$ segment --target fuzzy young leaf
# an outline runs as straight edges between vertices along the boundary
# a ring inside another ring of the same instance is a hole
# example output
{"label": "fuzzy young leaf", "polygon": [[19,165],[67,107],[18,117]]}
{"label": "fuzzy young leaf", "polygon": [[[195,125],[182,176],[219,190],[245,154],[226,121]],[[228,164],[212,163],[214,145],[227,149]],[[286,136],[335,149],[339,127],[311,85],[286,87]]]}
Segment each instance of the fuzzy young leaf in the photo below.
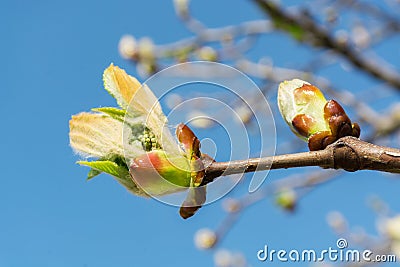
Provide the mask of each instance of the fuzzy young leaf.
{"label": "fuzzy young leaf", "polygon": [[111,64],[104,72],[103,76],[104,86],[107,91],[115,98],[119,106],[124,109],[128,109],[127,108],[132,98],[137,91],[141,86],[141,84],[135,78],[130,76],[126,74],[126,72],[118,67]]}
{"label": "fuzzy young leaf", "polygon": [[123,122],[122,122],[104,114],[94,113],[84,113],[86,112],[74,115],[70,121],[70,143],[72,147],[77,153],[94,158],[109,158],[114,155],[118,155],[123,157],[127,155],[134,157],[143,153],[143,149],[136,143],[124,144],[123,139]]}

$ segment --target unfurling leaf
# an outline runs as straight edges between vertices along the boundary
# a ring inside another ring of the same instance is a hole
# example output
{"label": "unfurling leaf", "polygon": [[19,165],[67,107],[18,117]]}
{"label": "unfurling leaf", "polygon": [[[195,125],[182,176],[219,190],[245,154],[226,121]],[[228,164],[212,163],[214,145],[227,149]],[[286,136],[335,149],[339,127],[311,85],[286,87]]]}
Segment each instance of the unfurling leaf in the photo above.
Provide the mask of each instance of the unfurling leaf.
{"label": "unfurling leaf", "polygon": [[91,161],[78,161],[79,165],[84,165],[91,168],[88,175],[88,180],[103,172],[112,176],[132,193],[141,196],[160,196],[189,189],[188,195],[182,206],[180,213],[182,217],[187,218],[193,215],[206,200],[206,191],[205,186],[200,188],[204,175],[203,156],[200,151],[200,142],[188,126],[182,124],[177,127],[177,137],[182,146],[181,148],[166,126],[167,120],[156,97],[147,85],[139,83],[135,78],[130,76],[123,70],[112,64],[103,72],[104,88],[117,100],[119,108],[111,107],[93,108],[91,113],[85,112],[72,116],[70,123],[70,144],[74,151],[87,158],[95,158]]}
{"label": "unfurling leaf", "polygon": [[107,91],[115,98],[119,106],[124,109],[127,109],[132,98],[142,85],[138,81],[138,80],[131,76],[127,75],[125,71],[117,66],[111,64],[104,72],[103,76],[104,86]]}
{"label": "unfurling leaf", "polygon": [[307,82],[297,79],[289,81],[285,81],[280,84],[278,91],[278,104],[281,115],[296,135],[307,142],[310,150],[320,150],[331,144],[340,138],[346,136],[353,136],[358,138],[360,134],[360,126],[356,123],[352,124],[349,118],[342,107],[334,100],[327,101],[321,91],[316,87]]}

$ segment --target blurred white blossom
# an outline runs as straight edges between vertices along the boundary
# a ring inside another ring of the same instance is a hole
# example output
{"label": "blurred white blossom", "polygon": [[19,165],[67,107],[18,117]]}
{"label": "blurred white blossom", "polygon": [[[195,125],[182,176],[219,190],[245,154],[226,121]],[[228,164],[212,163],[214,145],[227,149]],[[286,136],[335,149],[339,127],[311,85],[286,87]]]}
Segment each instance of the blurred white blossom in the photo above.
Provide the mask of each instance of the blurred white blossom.
{"label": "blurred white blossom", "polygon": [[213,247],[216,243],[217,239],[216,233],[213,231],[209,229],[204,228],[197,231],[194,237],[194,242],[197,248],[202,249],[209,249]]}
{"label": "blurred white blossom", "polygon": [[120,39],[118,49],[119,47],[119,52],[122,57],[126,59],[131,59],[135,57],[137,52],[137,43],[135,38],[131,35],[125,35]]}

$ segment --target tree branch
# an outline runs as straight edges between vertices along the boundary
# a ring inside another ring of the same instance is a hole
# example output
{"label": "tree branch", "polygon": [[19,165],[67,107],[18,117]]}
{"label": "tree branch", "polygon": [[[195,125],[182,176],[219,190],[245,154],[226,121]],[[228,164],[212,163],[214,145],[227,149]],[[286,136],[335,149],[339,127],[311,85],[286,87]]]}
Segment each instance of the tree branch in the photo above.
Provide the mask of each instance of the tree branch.
{"label": "tree branch", "polygon": [[336,169],[343,169],[350,172],[361,170],[372,170],[393,173],[400,173],[400,149],[384,147],[365,142],[353,137],[348,136],[340,139],[323,150],[291,154],[282,155],[244,160],[240,160],[225,162],[212,162],[206,169],[205,177],[203,179],[203,184],[211,183],[215,178],[221,176],[273,169],[291,168],[311,166],[318,166],[323,168]]}
{"label": "tree branch", "polygon": [[302,14],[302,16],[297,16],[287,13],[276,4],[268,0],[254,0],[266,14],[267,14],[275,21],[276,27],[289,32],[295,27],[307,33],[307,35],[300,38],[300,41],[308,43],[314,46],[324,47],[325,48],[330,49],[341,55],[359,69],[389,84],[399,90],[400,90],[400,75],[394,70],[365,58],[346,43],[340,41],[333,37],[316,23],[308,14]]}

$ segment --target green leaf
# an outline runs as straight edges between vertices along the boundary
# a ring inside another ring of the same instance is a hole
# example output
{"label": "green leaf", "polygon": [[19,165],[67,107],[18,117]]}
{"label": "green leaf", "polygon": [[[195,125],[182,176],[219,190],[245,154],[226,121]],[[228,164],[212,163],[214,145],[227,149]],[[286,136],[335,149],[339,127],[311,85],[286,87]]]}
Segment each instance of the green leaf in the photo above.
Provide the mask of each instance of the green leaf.
{"label": "green leaf", "polygon": [[114,162],[110,161],[104,161],[98,160],[100,161],[90,161],[92,162],[84,161],[78,161],[77,163],[81,165],[87,166],[100,172],[104,172],[111,175],[116,177],[120,177],[121,175],[125,170],[122,170],[123,168]]}
{"label": "green leaf", "polygon": [[143,196],[147,196],[147,194],[134,183],[130,176],[128,169],[124,160],[120,157],[116,157],[111,160],[115,161],[105,160],[100,160],[88,162],[89,161],[78,161],[77,163],[81,165],[87,166],[92,168],[88,175],[88,180],[103,172],[113,176],[120,184],[124,186],[127,190],[136,195]]}
{"label": "green leaf", "polygon": [[99,108],[93,108],[92,111],[96,112],[100,112],[106,114],[115,119],[120,121],[124,121],[125,113],[126,115],[126,110],[116,108],[112,107],[103,107]]}
{"label": "green leaf", "polygon": [[87,180],[89,180],[97,176],[103,172],[92,168],[89,172],[87,176]]}

